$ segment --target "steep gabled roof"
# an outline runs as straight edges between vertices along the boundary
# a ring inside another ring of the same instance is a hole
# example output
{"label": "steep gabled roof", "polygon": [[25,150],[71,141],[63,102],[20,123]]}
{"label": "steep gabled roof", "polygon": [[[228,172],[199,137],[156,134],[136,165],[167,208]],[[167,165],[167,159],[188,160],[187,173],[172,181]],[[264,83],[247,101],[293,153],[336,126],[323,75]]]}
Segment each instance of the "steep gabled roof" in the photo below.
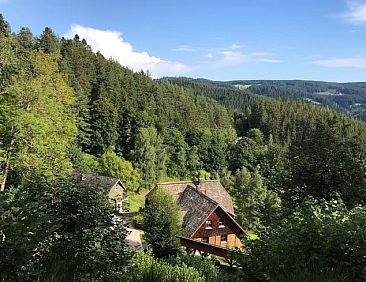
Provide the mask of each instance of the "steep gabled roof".
{"label": "steep gabled roof", "polygon": [[187,187],[195,188],[197,190],[201,192],[209,198],[215,201],[219,205],[227,212],[232,215],[234,215],[234,210],[231,197],[225,189],[218,180],[202,180],[197,182],[189,181],[174,182],[164,183],[159,183],[156,188],[153,189],[145,196],[149,199],[152,192],[158,188],[162,188],[168,192],[172,195],[175,201],[178,201],[179,197],[180,197]]}
{"label": "steep gabled roof", "polygon": [[215,201],[195,188],[188,186],[184,191],[179,198],[177,202],[183,212],[183,232],[182,236],[190,238],[205,221],[209,217],[211,213],[219,209],[230,219],[234,228],[234,232],[237,234],[245,234],[245,230],[238,224],[232,216]]}
{"label": "steep gabled roof", "polygon": [[232,215],[234,215],[234,211],[231,197],[224,187],[221,184],[218,180],[210,180],[208,181],[204,181],[199,185],[198,190],[207,196],[211,199],[217,202],[224,210]]}
{"label": "steep gabled roof", "polygon": [[208,197],[196,189],[192,187],[188,186],[184,191],[179,198],[177,202],[178,204],[185,213],[183,219],[183,237],[190,237],[197,229],[216,208],[219,204]]}
{"label": "steep gabled roof", "polygon": [[152,189],[146,196],[148,198],[150,198],[151,193],[157,188],[161,188],[170,193],[173,197],[175,201],[178,201],[178,199],[180,196],[188,186],[191,187],[196,187],[193,181],[182,181],[180,182],[172,182],[162,183],[158,183],[156,188]]}
{"label": "steep gabled roof", "polygon": [[108,191],[118,183],[125,189],[123,185],[119,179],[117,178],[107,176],[103,176],[95,174],[74,173],[74,178],[80,187],[98,187],[104,189]]}

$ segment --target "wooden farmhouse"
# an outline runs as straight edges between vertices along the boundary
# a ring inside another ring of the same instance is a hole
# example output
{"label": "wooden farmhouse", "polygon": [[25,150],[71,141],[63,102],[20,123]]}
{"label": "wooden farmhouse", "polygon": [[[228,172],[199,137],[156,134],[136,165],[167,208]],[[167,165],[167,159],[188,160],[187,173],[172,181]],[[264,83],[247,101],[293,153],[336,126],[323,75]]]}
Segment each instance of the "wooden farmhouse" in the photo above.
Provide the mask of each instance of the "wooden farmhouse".
{"label": "wooden farmhouse", "polygon": [[104,190],[108,195],[111,202],[114,207],[115,211],[121,213],[128,212],[128,200],[127,191],[120,179],[112,177],[98,175],[96,174],[92,174],[76,173],[74,177],[79,187],[90,188],[98,188]]}
{"label": "wooden farmhouse", "polygon": [[243,246],[241,240],[245,234],[244,230],[234,219],[235,216],[231,197],[219,181],[215,180],[206,181],[201,180],[197,182],[185,182],[161,183],[147,194],[147,203],[151,194],[156,189],[163,189],[171,194],[181,209],[182,217],[182,236],[179,237],[182,245],[189,250],[196,250],[206,254],[213,254],[227,258],[229,249],[239,249]]}

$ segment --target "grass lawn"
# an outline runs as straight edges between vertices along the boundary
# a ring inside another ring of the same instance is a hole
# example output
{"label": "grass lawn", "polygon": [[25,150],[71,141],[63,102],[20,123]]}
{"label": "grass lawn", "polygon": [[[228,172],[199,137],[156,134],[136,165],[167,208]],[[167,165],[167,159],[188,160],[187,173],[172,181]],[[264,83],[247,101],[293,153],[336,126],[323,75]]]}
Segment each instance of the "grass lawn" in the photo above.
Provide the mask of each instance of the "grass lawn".
{"label": "grass lawn", "polygon": [[148,190],[144,190],[139,193],[133,193],[129,194],[129,197],[130,213],[134,213],[139,211],[139,208],[144,206],[145,200],[145,196],[148,192]]}

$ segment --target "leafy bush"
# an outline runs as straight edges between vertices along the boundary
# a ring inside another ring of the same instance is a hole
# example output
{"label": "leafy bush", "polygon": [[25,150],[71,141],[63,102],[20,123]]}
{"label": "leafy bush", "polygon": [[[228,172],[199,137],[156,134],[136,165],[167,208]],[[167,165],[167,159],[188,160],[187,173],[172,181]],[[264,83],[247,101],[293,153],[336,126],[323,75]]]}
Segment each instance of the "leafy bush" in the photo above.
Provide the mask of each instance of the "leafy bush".
{"label": "leafy bush", "polygon": [[146,253],[141,252],[135,254],[131,261],[131,267],[129,271],[127,276],[129,281],[134,282],[153,282],[157,281],[162,282],[202,282],[210,280],[205,280],[205,276],[199,273],[199,271],[194,268],[183,263],[179,265],[177,264],[171,264],[165,261],[160,261],[153,258],[150,252]]}
{"label": "leafy bush", "polygon": [[317,273],[332,273],[346,275],[356,281],[366,279],[366,208],[356,207],[348,211],[341,199],[328,201],[320,201],[308,200],[294,213],[277,225],[269,228],[260,234],[258,240],[247,240],[245,254],[241,257],[242,263],[247,273],[253,274],[262,279],[272,278],[284,273],[298,273],[299,269],[312,271],[315,265]]}
{"label": "leafy bush", "polygon": [[124,241],[126,234],[124,227],[112,227],[110,202],[105,192],[97,187],[79,188],[71,179],[59,178],[52,180],[34,176],[18,188],[9,190],[0,195],[0,280],[5,281],[99,281],[114,281],[120,276],[129,257]]}
{"label": "leafy bush", "polygon": [[141,214],[139,214],[133,217],[134,226],[139,229],[142,229],[143,227],[143,215]]}
{"label": "leafy bush", "polygon": [[192,267],[196,269],[201,276],[204,277],[206,281],[216,281],[218,277],[218,269],[210,259],[200,257],[200,256],[184,253],[182,253],[175,257],[170,257],[164,260],[172,265],[187,265],[188,267]]}

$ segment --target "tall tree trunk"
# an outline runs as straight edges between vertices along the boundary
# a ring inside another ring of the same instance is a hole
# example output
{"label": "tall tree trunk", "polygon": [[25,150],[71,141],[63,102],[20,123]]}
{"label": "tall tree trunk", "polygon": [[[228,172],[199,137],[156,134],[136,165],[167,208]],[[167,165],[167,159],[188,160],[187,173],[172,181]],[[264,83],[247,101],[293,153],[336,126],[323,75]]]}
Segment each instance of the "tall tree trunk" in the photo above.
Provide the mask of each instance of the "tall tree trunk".
{"label": "tall tree trunk", "polygon": [[[0,188],[0,192],[4,191],[5,189],[6,182],[9,172],[10,164],[10,160],[9,162],[11,152],[13,148],[15,141],[16,133],[15,131],[12,135],[12,137],[9,148],[7,151],[6,155],[6,159],[5,159],[3,168],[2,169],[2,175],[3,177],[1,181]],[[12,131],[14,131],[13,129]]]}
{"label": "tall tree trunk", "polygon": [[10,164],[8,158],[7,159],[5,162],[3,172],[3,176],[0,186],[0,192],[4,191],[5,190],[5,186],[7,178],[9,171],[9,166]]}

